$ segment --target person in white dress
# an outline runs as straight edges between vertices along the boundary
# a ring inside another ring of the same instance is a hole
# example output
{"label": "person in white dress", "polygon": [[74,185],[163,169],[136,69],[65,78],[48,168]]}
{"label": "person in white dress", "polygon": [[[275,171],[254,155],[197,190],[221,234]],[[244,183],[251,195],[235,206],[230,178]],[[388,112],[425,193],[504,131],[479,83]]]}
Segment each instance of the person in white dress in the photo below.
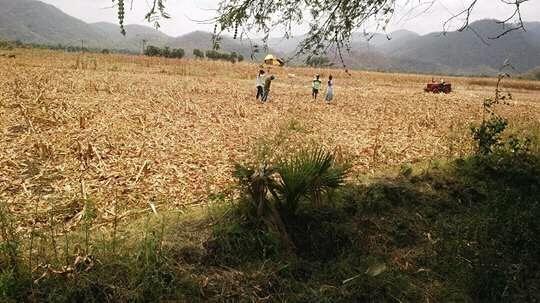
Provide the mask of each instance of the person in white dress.
{"label": "person in white dress", "polygon": [[327,87],[325,99],[326,102],[329,103],[333,100],[334,95],[333,78],[331,74],[327,83]]}

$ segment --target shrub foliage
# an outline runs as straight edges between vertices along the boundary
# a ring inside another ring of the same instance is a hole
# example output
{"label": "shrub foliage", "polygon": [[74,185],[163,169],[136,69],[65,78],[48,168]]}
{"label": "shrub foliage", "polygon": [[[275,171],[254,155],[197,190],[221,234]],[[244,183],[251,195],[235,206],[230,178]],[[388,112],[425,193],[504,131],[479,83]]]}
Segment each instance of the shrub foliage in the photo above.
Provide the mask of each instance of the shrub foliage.
{"label": "shrub foliage", "polygon": [[150,45],[145,49],[144,55],[145,54],[146,56],[155,57],[175,58],[179,59],[184,57],[185,53],[183,49],[179,48],[175,48],[171,49],[167,46],[162,48]]}

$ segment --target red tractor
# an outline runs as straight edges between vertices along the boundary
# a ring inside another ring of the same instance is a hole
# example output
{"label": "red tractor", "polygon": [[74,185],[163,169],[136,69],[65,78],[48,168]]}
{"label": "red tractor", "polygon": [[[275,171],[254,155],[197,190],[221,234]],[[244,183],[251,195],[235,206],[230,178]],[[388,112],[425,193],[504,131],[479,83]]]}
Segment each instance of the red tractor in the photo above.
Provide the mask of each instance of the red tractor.
{"label": "red tractor", "polygon": [[441,83],[436,83],[436,82],[432,80],[432,82],[427,84],[427,85],[424,89],[425,92],[439,93],[443,93],[447,94],[452,92],[452,87],[450,83],[447,83],[443,81],[439,82]]}

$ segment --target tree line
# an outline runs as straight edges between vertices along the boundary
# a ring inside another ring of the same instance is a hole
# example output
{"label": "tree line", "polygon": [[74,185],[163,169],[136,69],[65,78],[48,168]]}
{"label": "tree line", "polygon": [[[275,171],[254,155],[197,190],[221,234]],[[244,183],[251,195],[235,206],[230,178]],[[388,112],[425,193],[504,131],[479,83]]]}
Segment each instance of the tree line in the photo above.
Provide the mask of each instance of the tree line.
{"label": "tree line", "polygon": [[[0,49],[26,48],[59,50],[69,52],[83,52],[109,54],[112,53],[137,54],[140,53],[125,49],[116,49],[112,50],[108,49],[93,48],[69,45],[69,46],[58,44],[54,45],[50,44],[24,43],[20,41],[8,41],[0,40]],[[242,61],[245,59],[242,55],[235,52],[221,52],[214,50],[209,50],[205,51],[198,49],[193,49],[193,56],[198,59],[204,59],[228,61],[233,63]],[[160,47],[149,45],[144,50],[144,55],[154,57],[176,58],[179,59],[185,57],[186,54],[184,49],[180,48]]]}
{"label": "tree line", "polygon": [[[206,58],[213,60],[218,60],[229,61],[234,63],[236,62],[240,62],[244,60],[244,57],[240,54],[235,53],[237,52],[225,53],[219,52],[215,50],[207,50],[205,53]],[[194,52],[194,56],[197,58],[204,58],[202,51],[195,49]]]}
{"label": "tree line", "polygon": [[147,46],[144,52],[145,56],[156,57],[175,58],[179,59],[184,57],[185,53],[184,49],[178,48],[172,48],[172,49],[167,46],[166,46],[162,48],[155,46],[149,45],[151,46]]}
{"label": "tree line", "polygon": [[[193,56],[198,59],[202,59],[206,58],[212,60],[217,60],[228,61],[234,63],[243,61],[244,57],[240,54],[233,52],[228,53],[226,52],[221,52],[214,50],[209,50],[205,51],[198,49],[193,49]],[[159,47],[150,45],[151,46],[146,47],[144,53],[147,56],[156,57],[175,58],[179,59],[184,57],[186,54],[184,49],[180,48]]]}
{"label": "tree line", "polygon": [[313,67],[323,67],[325,68],[334,66],[334,64],[328,57],[324,56],[310,56],[305,60],[305,64],[308,66]]}
{"label": "tree line", "polygon": [[136,55],[141,53],[128,49],[113,49],[90,47],[86,47],[71,45],[64,45],[60,43],[56,44],[45,44],[35,43],[23,42],[19,40],[12,41],[0,40],[0,49],[6,49],[8,50],[16,48],[33,49],[44,49],[60,51],[69,52],[83,52],[94,53],[109,54],[113,53],[126,54]]}

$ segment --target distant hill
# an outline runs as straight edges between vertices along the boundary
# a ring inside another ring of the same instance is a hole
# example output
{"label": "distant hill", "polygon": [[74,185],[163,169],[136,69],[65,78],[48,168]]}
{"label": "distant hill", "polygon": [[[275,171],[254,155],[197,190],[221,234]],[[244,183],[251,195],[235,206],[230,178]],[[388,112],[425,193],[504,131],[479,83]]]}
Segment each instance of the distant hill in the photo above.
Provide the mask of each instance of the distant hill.
{"label": "distant hill", "polygon": [[[514,31],[497,39],[488,39],[505,30],[494,20],[483,20],[472,23],[471,27],[475,30],[467,30],[463,32],[449,32],[444,35],[440,33],[434,33],[412,39],[403,46],[388,50],[384,53],[393,57],[409,59],[414,58],[420,61],[436,63],[449,66],[454,73],[477,74],[482,67],[494,73],[501,67],[505,60],[509,59],[513,67],[519,72],[523,72],[540,65],[540,23],[526,23],[527,31]],[[478,37],[484,37],[484,41]]]}
{"label": "distant hill", "polygon": [[[405,30],[398,30],[387,35],[378,33],[371,34],[357,33],[353,33],[351,41],[351,50],[364,52],[373,50],[384,54],[386,49],[391,49],[399,47],[399,45],[419,36],[419,34]],[[269,38],[268,43],[270,48],[279,50],[281,52],[289,55],[295,52],[300,43],[306,38],[306,35],[298,35],[288,39],[280,38]]]}
{"label": "distant hill", "polygon": [[[180,37],[171,37],[151,27],[138,25],[126,25],[126,36],[121,35],[117,24],[103,22],[89,24],[66,14],[54,6],[35,0],[0,0],[0,39],[30,43],[53,45],[80,46],[83,39],[84,46],[91,48],[123,50],[133,52],[141,52],[144,39],[147,45],[166,46],[174,48],[184,48],[188,56],[192,56],[192,50],[196,48],[203,50],[212,49],[212,34],[205,32],[196,31]],[[251,59],[252,48],[247,41],[236,40],[223,35],[220,45],[220,51],[227,52],[236,52],[242,55],[247,59]],[[262,49],[260,54],[255,54],[255,58],[259,59],[264,55]]]}
{"label": "distant hill", "polygon": [[[449,32],[445,34],[438,32],[421,36],[413,32],[402,30],[390,33],[389,35],[377,33],[370,35],[354,32],[351,43],[351,52],[344,55],[344,61],[351,68],[378,70],[457,74],[474,75],[491,75],[496,74],[507,58],[519,74],[540,65],[540,22],[530,22],[525,24],[527,31],[514,31],[498,39],[489,39],[504,30],[495,20],[482,20],[470,24],[474,31],[470,30],[462,32]],[[305,36],[299,36],[288,40],[278,39],[270,39],[269,44],[275,48],[283,47],[290,56]],[[339,64],[339,60],[330,51],[329,57]]]}
{"label": "distant hill", "polygon": [[[172,38],[151,27],[136,25],[125,25],[126,35],[124,36],[120,33],[119,26],[116,24],[102,22],[97,23],[90,24],[90,26],[112,42],[111,44],[102,46],[114,49],[123,49],[131,51],[141,51],[142,49],[143,40],[145,40],[146,45],[163,46],[167,45]],[[102,43],[106,43],[104,40]]]}
{"label": "distant hill", "polygon": [[297,35],[299,36],[290,37],[289,39],[279,38],[269,38],[267,42],[268,46],[273,49],[278,49],[282,53],[290,55],[296,52],[298,45],[307,37],[304,35]]}
{"label": "distant hill", "polygon": [[347,66],[353,68],[357,68],[367,70],[382,71],[405,72],[428,73],[446,73],[448,69],[447,66],[431,62],[424,62],[412,59],[398,58],[387,56],[384,53],[373,50],[368,51],[356,50],[352,50],[350,53],[344,56],[344,61]]}
{"label": "distant hill", "polygon": [[86,23],[64,13],[53,6],[45,3],[31,0],[0,0],[0,38],[8,40],[19,40],[26,43],[51,44],[76,45],[80,45],[82,38],[90,46],[96,46],[104,43],[109,44],[111,41],[101,33]]}

